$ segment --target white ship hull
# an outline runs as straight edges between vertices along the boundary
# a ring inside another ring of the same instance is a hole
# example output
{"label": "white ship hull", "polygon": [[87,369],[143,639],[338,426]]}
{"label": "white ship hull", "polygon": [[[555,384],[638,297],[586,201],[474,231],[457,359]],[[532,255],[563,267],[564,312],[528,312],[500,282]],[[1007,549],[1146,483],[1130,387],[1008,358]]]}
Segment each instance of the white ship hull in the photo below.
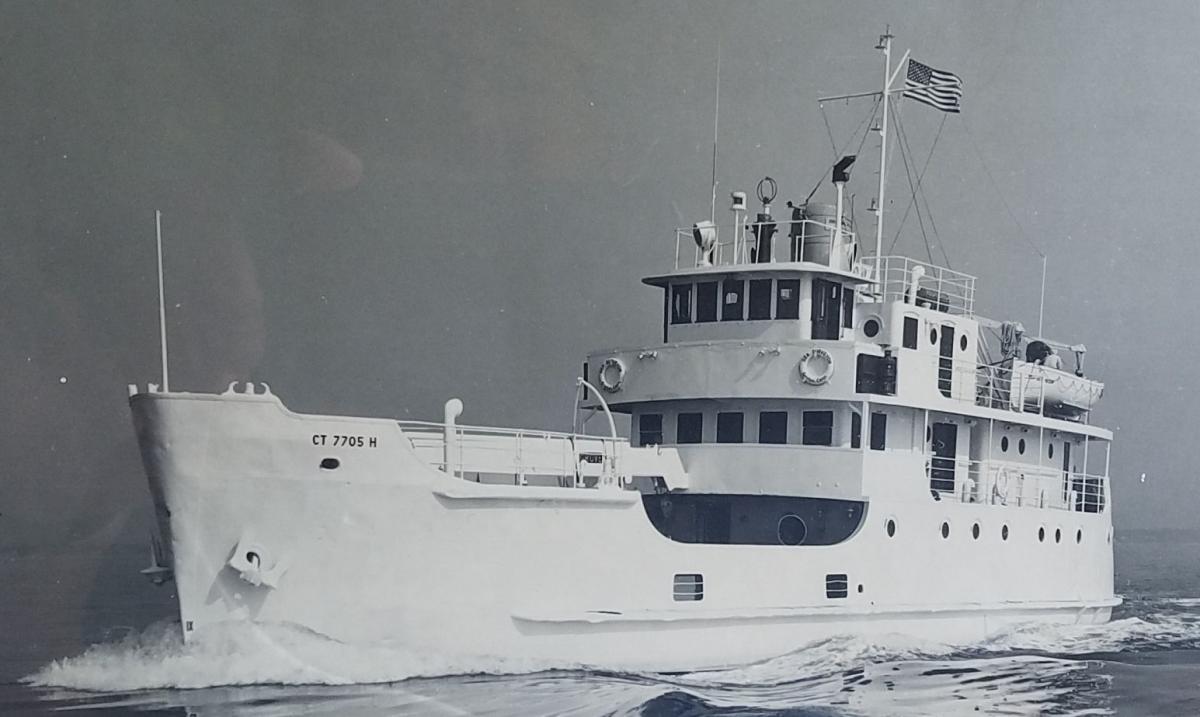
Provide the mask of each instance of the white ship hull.
{"label": "white ship hull", "polygon": [[[850,539],[829,546],[699,545],[672,541],[653,528],[637,491],[483,484],[457,478],[423,461],[395,421],[294,415],[271,395],[137,394],[131,400],[139,441],[175,572],[183,634],[190,640],[217,624],[287,623],[346,643],[400,645],[416,651],[465,657],[496,656],[542,666],[671,671],[720,667],[768,658],[832,635],[901,633],[936,642],[970,643],[1018,623],[1094,623],[1107,621],[1114,605],[1110,514],[931,500],[928,491],[870,497],[862,525]],[[703,574],[703,600],[677,603],[672,578],[680,574]],[[831,601],[825,583],[827,574],[848,575],[848,597]],[[332,449],[317,436],[348,436],[350,445]],[[334,471],[318,467],[330,455],[340,462]],[[883,528],[889,518],[897,525],[893,538]],[[940,534],[944,521],[953,526],[949,539]]]}

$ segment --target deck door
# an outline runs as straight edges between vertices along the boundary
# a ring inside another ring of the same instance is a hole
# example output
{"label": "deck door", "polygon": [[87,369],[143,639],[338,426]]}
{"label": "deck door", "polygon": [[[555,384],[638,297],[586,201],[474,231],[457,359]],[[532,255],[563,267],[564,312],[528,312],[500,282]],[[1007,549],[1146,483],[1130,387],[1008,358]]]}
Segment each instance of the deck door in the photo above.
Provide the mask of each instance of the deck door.
{"label": "deck door", "polygon": [[942,325],[939,352],[938,387],[940,392],[946,397],[951,397],[953,381],[953,357],[955,338],[954,326]]}
{"label": "deck door", "polygon": [[840,339],[842,284],[815,277],[812,281],[812,339],[817,340],[836,340]]}
{"label": "deck door", "polygon": [[957,425],[950,423],[932,423],[931,448],[932,454],[930,476],[930,484],[931,490],[941,492],[953,492],[955,487],[955,476],[957,445]]}

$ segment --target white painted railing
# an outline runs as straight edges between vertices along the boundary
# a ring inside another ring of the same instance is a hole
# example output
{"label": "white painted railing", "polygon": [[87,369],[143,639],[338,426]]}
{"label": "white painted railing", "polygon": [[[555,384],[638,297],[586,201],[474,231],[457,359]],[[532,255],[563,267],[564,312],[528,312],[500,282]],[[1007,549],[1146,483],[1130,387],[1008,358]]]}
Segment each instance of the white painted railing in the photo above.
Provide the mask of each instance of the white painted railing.
{"label": "white painted railing", "polygon": [[936,389],[945,397],[982,406],[1026,413],[1064,418],[1086,424],[1091,410],[1103,393],[1103,383],[1065,371],[1032,364],[1015,359],[995,364],[978,363],[971,360],[947,359],[935,355],[931,360],[936,376]]}
{"label": "white painted railing", "polygon": [[923,262],[904,256],[866,257],[862,262],[869,268],[868,275],[881,283],[879,294],[872,296],[872,300],[898,300],[921,305],[950,314],[974,316],[975,277],[943,267]]}
{"label": "white painted railing", "polygon": [[[774,219],[769,222],[749,222],[716,226],[717,239],[708,258],[710,265],[724,266],[807,261],[846,270],[856,265],[857,258],[853,254],[857,238],[845,222],[839,235],[836,222],[807,219]],[[675,270],[703,265],[703,253],[695,243],[692,227],[681,227],[675,231]],[[759,242],[756,235],[763,229],[772,227],[776,230],[770,240]]]}
{"label": "white painted railing", "polygon": [[993,460],[983,461],[941,457],[926,453],[925,467],[931,490],[940,500],[1097,513],[1105,511],[1109,480],[1106,476],[1073,471],[1067,472],[1052,467],[1009,461]]}

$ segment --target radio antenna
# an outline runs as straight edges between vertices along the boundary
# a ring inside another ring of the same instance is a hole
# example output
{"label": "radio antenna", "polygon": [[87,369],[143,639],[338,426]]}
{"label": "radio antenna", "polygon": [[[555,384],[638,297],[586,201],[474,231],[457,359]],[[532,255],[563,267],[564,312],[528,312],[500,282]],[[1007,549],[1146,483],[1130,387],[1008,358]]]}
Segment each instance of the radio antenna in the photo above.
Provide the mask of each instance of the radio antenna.
{"label": "radio antenna", "polygon": [[715,226],[715,213],[717,182],[717,146],[719,122],[720,67],[720,40],[718,37],[717,51],[716,74],[715,104],[714,111],[714,131],[712,161],[712,185],[710,216],[710,220]]}
{"label": "radio antenna", "polygon": [[160,331],[161,361],[162,379],[162,389],[164,393],[169,392],[169,380],[167,350],[167,342],[165,309],[163,260],[161,218],[161,211],[156,210],[155,214],[156,232],[157,257],[158,300]]}

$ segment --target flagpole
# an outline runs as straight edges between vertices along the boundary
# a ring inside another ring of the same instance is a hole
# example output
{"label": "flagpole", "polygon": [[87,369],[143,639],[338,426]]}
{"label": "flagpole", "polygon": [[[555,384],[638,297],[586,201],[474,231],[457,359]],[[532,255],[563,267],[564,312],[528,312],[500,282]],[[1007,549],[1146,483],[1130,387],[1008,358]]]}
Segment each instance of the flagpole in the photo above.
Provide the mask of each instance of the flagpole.
{"label": "flagpole", "polygon": [[884,52],[884,61],[883,86],[881,96],[881,100],[883,107],[880,133],[881,141],[879,175],[876,240],[875,247],[876,290],[882,295],[883,288],[882,265],[882,242],[884,223],[885,184],[886,174],[887,135],[889,116],[889,87],[891,79],[891,70],[890,61],[892,36],[889,27],[881,37],[879,48]]}
{"label": "flagpole", "polygon": [[163,266],[161,215],[161,211],[156,210],[155,214],[156,232],[157,258],[158,299],[159,305],[160,335],[162,382],[162,391],[165,393],[169,392],[169,384],[166,323]]}

